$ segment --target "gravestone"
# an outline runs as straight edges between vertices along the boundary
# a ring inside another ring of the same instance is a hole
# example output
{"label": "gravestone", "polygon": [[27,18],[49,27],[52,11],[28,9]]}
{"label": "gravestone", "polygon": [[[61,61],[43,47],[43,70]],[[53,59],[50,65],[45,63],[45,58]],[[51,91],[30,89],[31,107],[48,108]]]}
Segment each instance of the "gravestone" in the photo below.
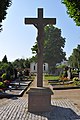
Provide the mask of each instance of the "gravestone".
{"label": "gravestone", "polygon": [[68,79],[71,79],[71,73],[68,69],[68,73],[67,71],[68,75]]}
{"label": "gravestone", "polygon": [[[37,68],[37,88],[31,88],[28,93],[29,94],[28,99],[28,111],[33,112],[39,112],[39,108],[40,110],[40,112],[47,111],[49,110],[50,106],[50,100],[51,102],[50,95],[53,93],[51,92],[50,92],[49,88],[43,88],[43,51],[44,35],[44,27],[49,24],[56,24],[56,18],[43,18],[43,8],[38,8],[38,18],[25,18],[25,24],[32,24],[37,28],[38,32],[37,40],[38,46],[38,50],[37,57],[38,55]],[[44,102],[41,101],[45,101],[45,102],[45,106],[44,106]],[[46,102],[47,101],[46,98],[48,99],[48,102]],[[43,108],[42,106],[43,106],[45,107]],[[47,94],[47,98],[46,96]],[[34,104],[33,102],[34,100]],[[40,106],[41,104],[41,108]]]}
{"label": "gravestone", "polygon": [[67,73],[68,73],[68,79],[71,79],[72,76],[71,69],[70,67]]}
{"label": "gravestone", "polygon": [[80,70],[79,72],[79,81],[80,79]]}

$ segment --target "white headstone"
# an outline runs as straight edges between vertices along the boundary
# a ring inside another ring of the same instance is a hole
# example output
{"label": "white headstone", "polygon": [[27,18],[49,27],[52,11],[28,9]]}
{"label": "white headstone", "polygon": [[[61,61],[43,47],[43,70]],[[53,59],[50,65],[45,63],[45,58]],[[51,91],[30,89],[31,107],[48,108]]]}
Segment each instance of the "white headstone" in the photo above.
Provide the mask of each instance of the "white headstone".
{"label": "white headstone", "polygon": [[80,79],[80,71],[79,73],[79,81]]}
{"label": "white headstone", "polygon": [[67,74],[68,72],[68,79],[72,78],[71,77],[71,72],[68,70]]}

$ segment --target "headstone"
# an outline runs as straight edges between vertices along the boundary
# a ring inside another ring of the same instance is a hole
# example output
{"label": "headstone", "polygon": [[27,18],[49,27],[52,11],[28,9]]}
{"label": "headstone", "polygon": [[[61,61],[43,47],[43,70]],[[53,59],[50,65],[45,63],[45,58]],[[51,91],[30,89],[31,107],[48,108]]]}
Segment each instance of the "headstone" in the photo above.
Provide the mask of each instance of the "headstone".
{"label": "headstone", "polygon": [[70,71],[66,72],[68,73],[68,79],[72,78],[71,77],[71,72]]}
{"label": "headstone", "polygon": [[70,67],[67,73],[68,73],[68,79],[71,79],[72,77],[71,69]]}
{"label": "headstone", "polygon": [[79,81],[80,79],[80,71],[79,73]]}

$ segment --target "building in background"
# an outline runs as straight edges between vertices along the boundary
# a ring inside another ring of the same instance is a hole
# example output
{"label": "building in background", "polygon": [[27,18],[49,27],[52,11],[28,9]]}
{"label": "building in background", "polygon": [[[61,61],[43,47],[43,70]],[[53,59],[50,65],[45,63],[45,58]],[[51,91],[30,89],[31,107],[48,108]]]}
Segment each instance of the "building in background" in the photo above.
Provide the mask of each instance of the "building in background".
{"label": "building in background", "polygon": [[[36,75],[37,71],[37,63],[33,62],[31,63],[30,64],[30,73],[35,73]],[[43,73],[46,73],[47,75],[48,71],[48,63],[44,63],[43,66]]]}

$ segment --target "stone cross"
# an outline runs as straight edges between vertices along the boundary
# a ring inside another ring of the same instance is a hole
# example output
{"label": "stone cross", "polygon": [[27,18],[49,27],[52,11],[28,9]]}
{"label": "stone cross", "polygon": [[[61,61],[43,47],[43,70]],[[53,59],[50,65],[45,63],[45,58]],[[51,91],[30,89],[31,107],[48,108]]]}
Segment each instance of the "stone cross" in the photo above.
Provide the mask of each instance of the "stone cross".
{"label": "stone cross", "polygon": [[38,44],[38,52],[37,57],[38,55],[37,69],[37,87],[43,87],[43,50],[44,36],[44,27],[48,24],[56,24],[56,18],[43,18],[43,8],[38,8],[38,18],[25,18],[25,24],[33,24],[38,30],[37,42]]}

